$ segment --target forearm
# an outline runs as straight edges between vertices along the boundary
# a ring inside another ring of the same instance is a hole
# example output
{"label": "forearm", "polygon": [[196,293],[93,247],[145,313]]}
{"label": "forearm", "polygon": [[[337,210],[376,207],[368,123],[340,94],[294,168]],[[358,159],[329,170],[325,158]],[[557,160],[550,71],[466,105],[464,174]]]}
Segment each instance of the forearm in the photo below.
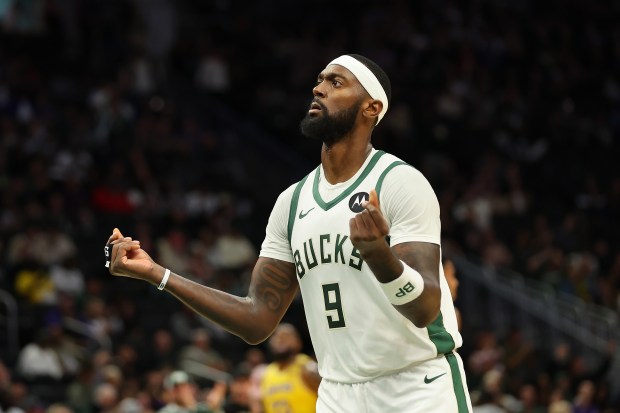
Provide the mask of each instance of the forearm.
{"label": "forearm", "polygon": [[[172,273],[164,289],[196,312],[221,326],[228,331],[240,337],[250,344],[256,344],[265,340],[275,328],[289,305],[297,289],[296,281],[289,276],[292,264],[270,260],[259,260],[253,274],[253,280],[247,297],[241,297],[201,285],[177,274]],[[163,276],[164,270],[161,266],[154,271],[160,273],[159,278],[150,281],[157,285]]]}
{"label": "forearm", "polygon": [[390,248],[387,242],[382,242],[378,247],[361,254],[363,259],[372,271],[379,282],[383,283],[387,283],[396,279],[403,273],[403,265],[399,259]]}
{"label": "forearm", "polygon": [[408,243],[400,244],[391,249],[386,242],[385,247],[381,246],[372,250],[372,252],[363,255],[364,260],[373,272],[379,282],[384,284],[399,278],[403,272],[403,262],[421,274],[424,284],[424,289],[420,296],[405,305],[393,305],[400,313],[411,321],[418,327],[425,327],[437,318],[440,308],[441,294],[438,275],[439,257],[438,248],[434,248],[432,244],[420,243]]}
{"label": "forearm", "polygon": [[295,268],[292,263],[276,259],[260,257],[253,270],[248,296],[242,298],[198,284],[173,273],[166,278],[167,271],[154,261],[140,246],[139,241],[124,237],[116,227],[107,242],[113,247],[106,249],[106,265],[112,275],[129,277],[146,281],[164,288],[182,302],[201,315],[215,322],[232,333],[242,338],[247,342],[253,344],[259,343],[269,336],[281,319],[298,290]]}
{"label": "forearm", "polygon": [[260,342],[264,332],[260,331],[261,324],[253,320],[252,315],[256,313],[253,300],[248,297],[240,297],[199,284],[176,274],[172,273],[166,286],[165,290],[171,294],[194,311],[219,325],[226,330],[253,344]]}

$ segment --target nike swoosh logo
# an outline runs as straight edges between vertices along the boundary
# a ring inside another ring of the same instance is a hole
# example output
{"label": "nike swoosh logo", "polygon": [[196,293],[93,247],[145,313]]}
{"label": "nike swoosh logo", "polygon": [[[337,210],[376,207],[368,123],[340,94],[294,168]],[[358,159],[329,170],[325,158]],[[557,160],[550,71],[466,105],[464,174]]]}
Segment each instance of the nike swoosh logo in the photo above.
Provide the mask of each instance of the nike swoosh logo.
{"label": "nike swoosh logo", "polygon": [[426,384],[428,384],[434,381],[447,373],[446,372],[431,378],[430,379],[426,376],[425,375],[424,382]]}
{"label": "nike swoosh logo", "polygon": [[299,219],[303,219],[306,216],[314,209],[314,207],[310,209],[305,213],[302,211],[300,211],[299,215]]}

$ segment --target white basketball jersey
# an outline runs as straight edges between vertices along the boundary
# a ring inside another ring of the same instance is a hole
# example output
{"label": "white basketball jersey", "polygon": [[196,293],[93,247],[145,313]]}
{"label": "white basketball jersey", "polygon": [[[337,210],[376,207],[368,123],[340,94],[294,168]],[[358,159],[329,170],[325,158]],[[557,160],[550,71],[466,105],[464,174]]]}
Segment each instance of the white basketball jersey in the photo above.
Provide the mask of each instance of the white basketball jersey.
{"label": "white basketball jersey", "polygon": [[[267,236],[260,255],[294,262],[302,294],[307,321],[321,376],[326,379],[346,383],[361,382],[405,369],[414,364],[451,351],[461,345],[462,340],[458,332],[455,314],[448,286],[440,263],[441,313],[435,322],[427,328],[418,328],[395,309],[384,294],[376,278],[350,241],[349,219],[362,211],[360,203],[367,199],[372,188],[377,190],[382,211],[391,226],[390,241],[394,245],[401,242],[416,241],[439,243],[440,230],[437,200],[426,179],[416,170],[397,158],[381,151],[373,150],[359,172],[347,182],[330,186],[322,176],[323,172],[320,166],[300,182],[283,193],[276,204],[267,229]],[[284,228],[282,224],[285,206],[288,214]],[[282,236],[284,230],[285,234],[287,245],[283,245]],[[400,205],[404,199],[408,205]],[[290,254],[283,252],[286,247]]]}

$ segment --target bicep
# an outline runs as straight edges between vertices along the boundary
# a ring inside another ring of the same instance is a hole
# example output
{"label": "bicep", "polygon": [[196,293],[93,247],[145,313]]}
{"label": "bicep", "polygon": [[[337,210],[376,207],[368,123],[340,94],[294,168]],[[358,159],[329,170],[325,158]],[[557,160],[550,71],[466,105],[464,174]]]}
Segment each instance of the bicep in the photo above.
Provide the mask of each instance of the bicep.
{"label": "bicep", "polygon": [[256,310],[262,319],[269,321],[273,329],[281,319],[290,305],[298,290],[298,284],[296,276],[294,264],[289,262],[272,258],[260,257],[257,262],[253,271],[249,289],[249,298],[254,301]]}

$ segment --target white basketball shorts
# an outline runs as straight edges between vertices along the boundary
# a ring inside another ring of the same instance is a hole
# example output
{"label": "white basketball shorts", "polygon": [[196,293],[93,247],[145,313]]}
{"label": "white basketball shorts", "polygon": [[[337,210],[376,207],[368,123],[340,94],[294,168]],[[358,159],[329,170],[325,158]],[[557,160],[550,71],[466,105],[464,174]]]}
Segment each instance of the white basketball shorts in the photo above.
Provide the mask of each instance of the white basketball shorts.
{"label": "white basketball shorts", "polygon": [[380,377],[367,382],[347,384],[323,380],[319,388],[316,413],[323,413],[471,413],[472,409],[461,358],[457,353],[449,353],[416,365],[410,369],[390,375]]}

